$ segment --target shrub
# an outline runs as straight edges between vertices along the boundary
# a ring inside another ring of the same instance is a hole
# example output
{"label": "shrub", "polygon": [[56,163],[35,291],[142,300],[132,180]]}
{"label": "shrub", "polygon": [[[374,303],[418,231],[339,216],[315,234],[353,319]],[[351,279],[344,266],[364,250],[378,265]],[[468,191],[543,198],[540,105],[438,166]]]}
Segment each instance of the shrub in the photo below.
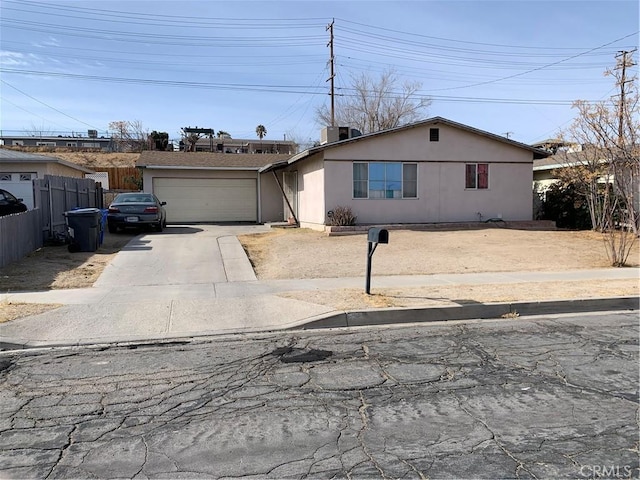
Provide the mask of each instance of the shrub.
{"label": "shrub", "polygon": [[329,224],[332,226],[350,226],[355,225],[357,216],[353,215],[352,211],[350,207],[342,206],[336,206],[333,210],[329,212]]}
{"label": "shrub", "polygon": [[557,228],[584,229],[590,229],[592,228],[590,215],[586,200],[583,196],[578,193],[572,184],[566,185],[559,183],[554,183],[546,192],[546,196],[542,206],[542,218],[548,220],[555,220]]}

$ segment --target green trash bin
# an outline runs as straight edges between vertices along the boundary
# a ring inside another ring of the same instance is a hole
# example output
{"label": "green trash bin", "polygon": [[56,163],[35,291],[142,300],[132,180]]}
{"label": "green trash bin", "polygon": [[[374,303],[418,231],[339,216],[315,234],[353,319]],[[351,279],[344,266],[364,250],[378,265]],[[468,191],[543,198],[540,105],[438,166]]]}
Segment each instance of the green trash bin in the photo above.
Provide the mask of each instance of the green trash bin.
{"label": "green trash bin", "polygon": [[71,242],[68,248],[70,252],[82,251],[83,252],[93,252],[97,250],[100,243],[101,224],[102,212],[96,208],[82,208],[64,212],[68,231]]}

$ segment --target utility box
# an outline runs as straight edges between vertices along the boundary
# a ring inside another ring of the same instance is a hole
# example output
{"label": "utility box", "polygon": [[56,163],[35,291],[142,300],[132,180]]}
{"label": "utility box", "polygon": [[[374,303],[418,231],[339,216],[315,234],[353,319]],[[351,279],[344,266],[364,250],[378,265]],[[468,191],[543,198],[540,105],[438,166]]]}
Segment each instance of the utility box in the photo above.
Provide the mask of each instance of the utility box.
{"label": "utility box", "polygon": [[368,230],[368,242],[375,243],[379,243],[388,244],[389,235],[387,229],[380,228],[376,227],[373,227]]}
{"label": "utility box", "polygon": [[100,240],[102,213],[100,209],[94,208],[82,208],[65,212],[64,213],[71,242],[68,248],[70,252],[82,251],[83,252],[95,252],[100,244]]}

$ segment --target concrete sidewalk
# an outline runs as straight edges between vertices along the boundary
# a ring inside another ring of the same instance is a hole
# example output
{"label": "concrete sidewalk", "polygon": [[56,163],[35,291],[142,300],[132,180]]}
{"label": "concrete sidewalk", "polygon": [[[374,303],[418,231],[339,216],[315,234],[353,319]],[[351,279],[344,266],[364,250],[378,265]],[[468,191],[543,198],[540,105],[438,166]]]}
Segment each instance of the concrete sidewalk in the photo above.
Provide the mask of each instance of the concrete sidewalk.
{"label": "concrete sidewalk", "polygon": [[[60,308],[41,314],[0,324],[0,343],[7,347],[14,346],[67,345],[165,339],[235,332],[250,332],[308,326],[339,326],[397,321],[417,321],[426,318],[424,309],[397,309],[364,313],[339,311],[323,305],[278,296],[281,292],[364,288],[364,277],[258,281],[237,237],[225,234],[216,238],[220,257],[214,259],[216,268],[192,278],[187,267],[183,278],[177,279],[163,274],[164,265],[156,265],[155,270],[140,263],[140,241],[135,239],[129,247],[120,252],[92,288],[0,294],[0,302],[62,304]],[[515,272],[397,276],[377,276],[372,279],[373,288],[401,288],[422,286],[498,284],[587,280],[639,279],[639,268],[606,269],[553,272]],[[483,310],[493,315],[512,307],[480,304],[457,309],[457,314],[450,309],[443,316],[441,307],[430,310],[441,312],[434,319],[450,319],[461,316],[469,318],[483,317]],[[601,300],[589,304],[589,308],[599,305],[613,309],[639,308],[637,298]],[[555,302],[563,312],[571,302]],[[572,308],[585,308],[586,304],[574,303]],[[548,304],[544,313],[550,313],[552,309]],[[149,272],[141,276],[140,270]]]}

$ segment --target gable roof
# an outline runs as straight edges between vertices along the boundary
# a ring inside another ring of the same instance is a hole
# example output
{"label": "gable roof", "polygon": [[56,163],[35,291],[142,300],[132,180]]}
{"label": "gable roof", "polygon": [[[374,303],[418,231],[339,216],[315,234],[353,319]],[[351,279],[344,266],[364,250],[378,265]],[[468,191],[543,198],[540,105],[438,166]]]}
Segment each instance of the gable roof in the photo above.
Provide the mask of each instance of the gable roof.
{"label": "gable roof", "polygon": [[31,153],[18,151],[4,148],[0,148],[0,164],[7,163],[39,164],[54,163],[86,173],[94,173],[94,171],[74,163],[55,157]]}
{"label": "gable roof", "polygon": [[292,155],[288,154],[244,154],[209,152],[174,152],[152,151],[143,151],[136,162],[136,166],[141,168],[180,169],[214,169],[259,170],[266,165],[277,163],[289,160]]}
{"label": "gable roof", "polygon": [[[532,152],[535,159],[549,157],[551,153],[514,140],[447,119],[443,117],[436,116],[428,119],[394,128],[371,133],[348,139],[336,142],[329,143],[308,149],[293,156],[285,164],[291,164],[306,158],[312,155],[325,150],[342,146],[346,144],[364,141],[370,138],[387,135],[410,129],[423,127],[429,125],[436,125],[441,124],[456,128],[519,148]],[[272,165],[268,165],[262,170],[267,171],[267,170],[284,166],[285,162],[279,162]]]}

